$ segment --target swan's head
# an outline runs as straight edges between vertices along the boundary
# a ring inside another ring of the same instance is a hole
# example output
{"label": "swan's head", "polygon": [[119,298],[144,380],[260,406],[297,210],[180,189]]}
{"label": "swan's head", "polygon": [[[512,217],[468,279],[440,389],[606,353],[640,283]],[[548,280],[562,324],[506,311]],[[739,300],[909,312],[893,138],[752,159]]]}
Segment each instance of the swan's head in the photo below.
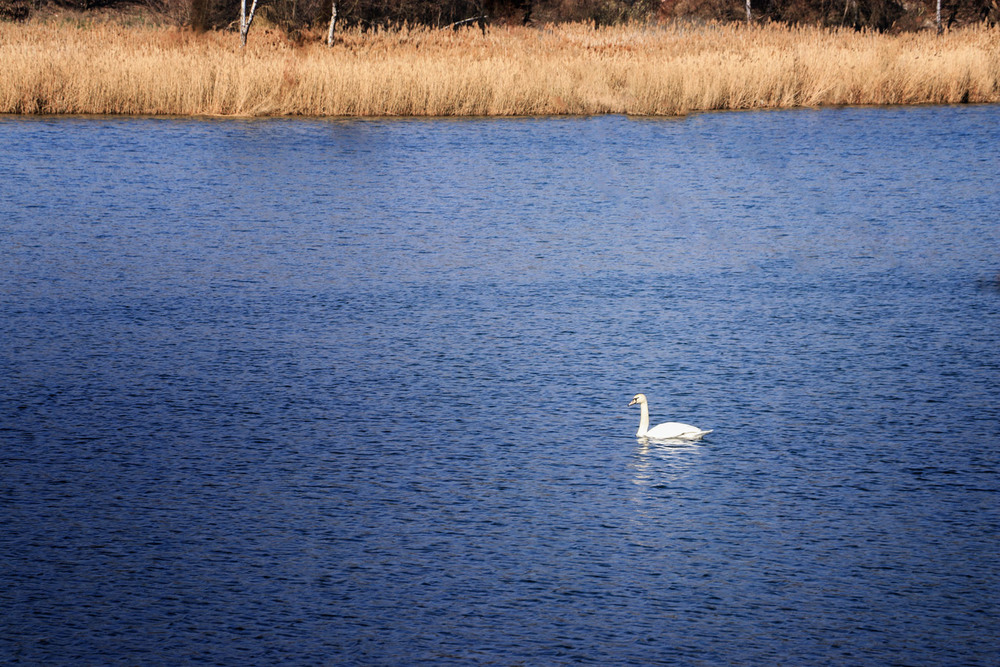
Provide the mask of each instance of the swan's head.
{"label": "swan's head", "polygon": [[645,395],[641,393],[635,395],[629,404],[631,406],[637,404],[646,404],[647,400]]}

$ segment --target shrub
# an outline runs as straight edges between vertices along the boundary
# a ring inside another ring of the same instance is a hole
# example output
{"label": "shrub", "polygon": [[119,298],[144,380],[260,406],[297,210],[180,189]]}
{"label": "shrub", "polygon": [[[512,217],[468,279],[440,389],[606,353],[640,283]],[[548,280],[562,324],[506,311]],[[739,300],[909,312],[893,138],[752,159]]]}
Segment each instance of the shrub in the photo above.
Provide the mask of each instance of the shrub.
{"label": "shrub", "polygon": [[0,0],[0,20],[13,21],[23,21],[29,17],[33,8],[31,0]]}

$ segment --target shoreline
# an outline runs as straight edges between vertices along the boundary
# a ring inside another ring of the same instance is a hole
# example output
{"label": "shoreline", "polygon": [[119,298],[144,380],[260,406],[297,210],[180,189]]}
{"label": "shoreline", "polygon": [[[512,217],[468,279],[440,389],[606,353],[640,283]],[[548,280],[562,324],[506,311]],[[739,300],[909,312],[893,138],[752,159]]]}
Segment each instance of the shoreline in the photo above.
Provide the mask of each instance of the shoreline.
{"label": "shoreline", "polygon": [[615,116],[634,121],[683,120],[697,115],[754,112],[806,112],[860,109],[915,109],[937,107],[971,107],[1000,105],[1000,101],[980,102],[933,102],[878,104],[839,104],[808,106],[726,109],[694,110],[672,115],[646,115],[615,112],[517,115],[377,115],[359,116],[341,115],[337,116],[294,114],[250,115],[201,114],[89,113],[16,113],[0,112],[0,121],[25,119],[41,121],[48,120],[122,120],[126,119],[176,121],[184,120],[199,121],[267,121],[300,120],[336,123],[341,122],[413,121],[434,120],[440,121],[527,120],[589,119]]}
{"label": "shoreline", "polygon": [[309,118],[326,119],[562,117],[616,114],[639,118],[669,118],[710,111],[771,110],[872,106],[1000,103],[1000,28],[977,27],[958,29],[940,36],[930,33],[885,34],[802,27],[728,25],[624,25],[597,29],[578,23],[532,28],[492,28],[485,37],[477,30],[446,31],[422,28],[372,32],[344,31],[333,49],[319,44],[292,44],[278,31],[259,30],[244,51],[233,32],[196,33],[170,26],[70,25],[51,23],[0,24],[0,114],[23,116],[134,116],[184,118]]}

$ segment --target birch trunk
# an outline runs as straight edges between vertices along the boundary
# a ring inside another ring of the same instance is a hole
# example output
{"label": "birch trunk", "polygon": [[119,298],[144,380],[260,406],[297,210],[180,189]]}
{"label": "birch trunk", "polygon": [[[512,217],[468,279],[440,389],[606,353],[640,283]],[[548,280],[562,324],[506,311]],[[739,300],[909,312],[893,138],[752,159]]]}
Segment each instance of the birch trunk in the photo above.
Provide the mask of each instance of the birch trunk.
{"label": "birch trunk", "polygon": [[250,10],[249,15],[247,15],[246,8],[246,0],[241,0],[240,25],[240,30],[241,48],[245,47],[248,33],[254,17],[258,2],[258,0],[253,0]]}
{"label": "birch trunk", "polygon": [[937,34],[942,34],[943,30],[941,19],[941,0],[937,0],[936,7],[936,24]]}
{"label": "birch trunk", "polygon": [[335,25],[337,14],[336,0],[333,0],[331,4],[332,5],[331,16],[327,37],[327,46],[332,47],[334,43]]}
{"label": "birch trunk", "polygon": [[751,0],[746,0],[745,5],[747,23],[749,24],[752,22],[751,7]]}

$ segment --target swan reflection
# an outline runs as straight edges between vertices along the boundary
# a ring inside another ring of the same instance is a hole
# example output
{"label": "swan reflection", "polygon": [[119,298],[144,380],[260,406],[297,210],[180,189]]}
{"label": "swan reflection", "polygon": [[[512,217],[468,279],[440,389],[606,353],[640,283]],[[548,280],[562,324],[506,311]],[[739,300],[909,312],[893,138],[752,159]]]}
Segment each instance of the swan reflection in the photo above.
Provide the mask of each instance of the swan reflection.
{"label": "swan reflection", "polygon": [[685,476],[702,455],[705,450],[704,446],[696,442],[680,440],[666,441],[657,441],[639,437],[637,441],[634,460],[632,464],[634,484],[642,486],[651,486],[673,482]]}

